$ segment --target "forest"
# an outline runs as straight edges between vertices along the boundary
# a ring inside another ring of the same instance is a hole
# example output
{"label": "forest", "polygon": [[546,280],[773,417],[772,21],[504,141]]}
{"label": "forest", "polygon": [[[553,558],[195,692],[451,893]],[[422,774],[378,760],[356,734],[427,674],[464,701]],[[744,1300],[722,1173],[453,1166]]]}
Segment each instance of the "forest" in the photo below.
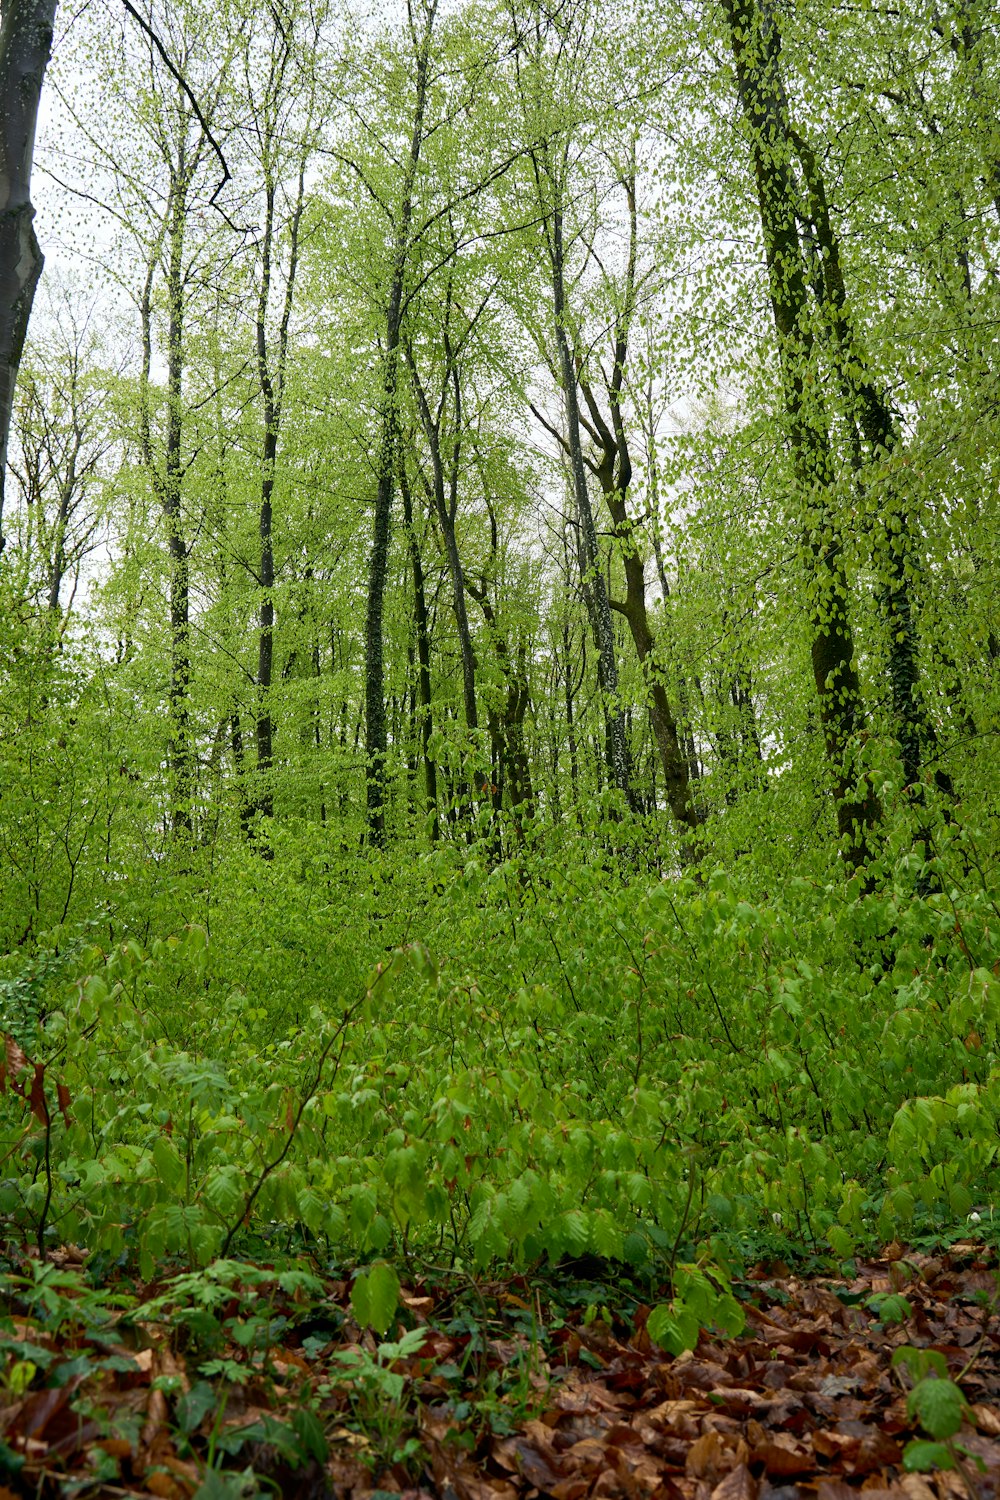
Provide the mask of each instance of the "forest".
{"label": "forest", "polygon": [[[0,50],[0,1495],[323,1496],[705,1500],[975,1500],[1000,1490],[1000,1234],[1000,18],[987,0],[581,0],[92,0],[3,0]],[[32,90],[41,103],[34,159],[9,147]],[[32,16],[30,88],[10,62]]]}

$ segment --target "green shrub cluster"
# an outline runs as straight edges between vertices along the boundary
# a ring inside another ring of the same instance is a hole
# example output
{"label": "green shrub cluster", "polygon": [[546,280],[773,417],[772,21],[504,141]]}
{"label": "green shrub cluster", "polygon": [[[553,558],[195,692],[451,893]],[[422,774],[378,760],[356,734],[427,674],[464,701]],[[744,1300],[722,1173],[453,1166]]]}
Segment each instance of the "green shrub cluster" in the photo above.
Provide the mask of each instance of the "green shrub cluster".
{"label": "green shrub cluster", "polygon": [[[263,899],[246,862],[221,898],[177,885],[171,935],[71,945],[30,970],[42,983],[6,979],[7,1085],[0,1099],[0,1215],[22,1236],[134,1257],[146,1275],[165,1254],[203,1265],[264,1225],[298,1225],[334,1257],[426,1256],[472,1268],[584,1254],[671,1267],[696,1244],[724,1260],[727,1238],[776,1226],[803,1243],[847,1258],[859,1242],[908,1232],[915,1219],[988,1217],[996,1191],[1000,1106],[1000,915],[984,880],[919,894],[904,867],[876,893],[798,877],[749,901],[723,872],[701,881],[623,872],[606,850],[590,845],[572,861],[536,850],[493,868],[479,850],[450,850],[383,872],[368,864],[350,889],[339,871],[277,858],[266,872],[274,902]],[[176,920],[183,904],[209,921]],[[382,959],[363,977],[364,948]]]}

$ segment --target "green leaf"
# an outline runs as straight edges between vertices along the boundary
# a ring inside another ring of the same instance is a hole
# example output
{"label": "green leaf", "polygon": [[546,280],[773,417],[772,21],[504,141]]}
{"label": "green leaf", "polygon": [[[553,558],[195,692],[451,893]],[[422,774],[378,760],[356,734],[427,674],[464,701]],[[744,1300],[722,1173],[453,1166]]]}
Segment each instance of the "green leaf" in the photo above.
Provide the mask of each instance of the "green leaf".
{"label": "green leaf", "polygon": [[307,1407],[298,1407],[292,1414],[292,1425],[297,1436],[300,1448],[304,1457],[314,1459],[319,1463],[325,1463],[329,1452],[323,1424],[314,1411]]}
{"label": "green leaf", "polygon": [[708,1195],[705,1207],[707,1211],[719,1224],[727,1226],[732,1223],[734,1216],[734,1208],[730,1199],[723,1195],[716,1193]]}
{"label": "green leaf", "polygon": [[916,1383],[933,1371],[941,1379],[948,1379],[947,1361],[940,1351],[931,1349],[920,1349],[906,1345],[897,1348],[893,1353],[891,1363],[894,1369],[905,1366],[912,1382]]}
{"label": "green leaf", "polygon": [[647,1331],[651,1340],[675,1355],[695,1347],[700,1329],[699,1321],[691,1308],[682,1303],[675,1301],[669,1304],[661,1304],[651,1310],[647,1324]]}
{"label": "green leaf", "polygon": [[877,1294],[870,1299],[868,1305],[883,1325],[890,1326],[907,1321],[912,1315],[912,1305],[906,1297],[899,1293]]}
{"label": "green leaf", "polygon": [[25,1458],[10,1448],[4,1441],[0,1438],[0,1474],[14,1475],[18,1474],[25,1464]]}
{"label": "green leaf", "polygon": [[907,1408],[909,1416],[918,1419],[922,1427],[935,1439],[945,1439],[953,1436],[959,1431],[967,1408],[961,1389],[952,1381],[933,1377],[926,1377],[919,1382],[908,1395]]}
{"label": "green leaf", "polygon": [[590,1228],[587,1215],[581,1209],[567,1211],[558,1217],[552,1224],[549,1231],[549,1238],[557,1253],[582,1254],[587,1248],[590,1238]]}
{"label": "green leaf", "polygon": [[737,1337],[745,1328],[746,1316],[743,1306],[730,1294],[726,1293],[717,1299],[712,1310],[711,1321],[724,1333],[730,1337]]}
{"label": "green leaf", "polygon": [[257,1481],[252,1473],[227,1473],[214,1469],[208,1469],[203,1480],[191,1500],[243,1500],[258,1493]]}
{"label": "green leaf", "polygon": [[622,1248],[622,1256],[626,1263],[632,1266],[637,1267],[644,1265],[648,1259],[649,1253],[647,1242],[643,1236],[634,1230],[625,1237]]}
{"label": "green leaf", "polygon": [[623,1258],[623,1237],[620,1227],[612,1215],[603,1209],[597,1209],[591,1216],[590,1232],[592,1248],[597,1255],[610,1260],[619,1260]]}
{"label": "green leaf", "polygon": [[951,1469],[955,1467],[953,1456],[944,1444],[923,1439],[916,1439],[907,1444],[903,1452],[903,1468],[909,1472],[922,1472],[934,1469]]}
{"label": "green leaf", "polygon": [[206,1381],[198,1381],[178,1399],[176,1410],[177,1423],[183,1433],[190,1435],[196,1431],[205,1417],[215,1407],[215,1394],[212,1386]]}
{"label": "green leaf", "polygon": [[209,1205],[224,1219],[230,1219],[243,1204],[245,1199],[241,1174],[235,1165],[227,1165],[212,1172],[206,1180],[204,1188],[204,1196]]}
{"label": "green leaf", "polygon": [[400,1285],[396,1271],[385,1262],[377,1262],[356,1277],[351,1292],[352,1309],[359,1324],[372,1327],[380,1335],[388,1331],[398,1304]]}
{"label": "green leaf", "polygon": [[159,1135],[152,1147],[152,1157],[159,1177],[167,1189],[173,1191],[181,1184],[185,1176],[185,1166],[177,1151],[166,1136]]}
{"label": "green leaf", "polygon": [[827,1239],[835,1254],[843,1260],[853,1254],[854,1242],[853,1238],[845,1228],[838,1224],[831,1225],[827,1232]]}

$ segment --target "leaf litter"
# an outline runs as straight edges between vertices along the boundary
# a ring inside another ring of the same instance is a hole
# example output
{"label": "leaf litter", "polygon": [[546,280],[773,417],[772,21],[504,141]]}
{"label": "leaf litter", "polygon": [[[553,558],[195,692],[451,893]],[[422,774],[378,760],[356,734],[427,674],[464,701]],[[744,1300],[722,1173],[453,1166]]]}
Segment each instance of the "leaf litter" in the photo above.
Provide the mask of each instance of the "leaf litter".
{"label": "leaf litter", "polygon": [[[695,1348],[674,1358],[651,1342],[646,1326],[651,1308],[635,1285],[595,1263],[592,1281],[566,1266],[537,1276],[479,1283],[430,1272],[401,1289],[396,1323],[381,1341],[355,1321],[348,1281],[227,1262],[215,1282],[210,1271],[109,1294],[92,1289],[72,1247],[0,1279],[0,1496],[151,1495],[170,1500],[271,1496],[469,1500],[587,1500],[948,1500],[980,1500],[1000,1494],[1000,1342],[995,1251],[961,1242],[933,1255],[890,1246],[882,1259],[859,1263],[852,1278],[796,1274],[780,1263],[755,1269],[739,1286],[747,1323],[738,1337],[703,1329]],[[903,1449],[922,1433],[910,1406],[904,1348],[923,1352],[962,1389],[959,1468],[906,1472]]]}

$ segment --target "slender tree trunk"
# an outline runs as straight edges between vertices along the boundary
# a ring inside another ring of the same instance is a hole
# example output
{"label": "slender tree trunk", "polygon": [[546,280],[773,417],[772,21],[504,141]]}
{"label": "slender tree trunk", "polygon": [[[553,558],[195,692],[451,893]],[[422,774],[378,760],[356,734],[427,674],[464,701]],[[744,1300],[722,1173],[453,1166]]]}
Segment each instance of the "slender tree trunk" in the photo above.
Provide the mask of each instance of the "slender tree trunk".
{"label": "slender tree trunk", "polygon": [[489,711],[489,725],[495,769],[493,799],[495,812],[501,809],[503,792],[507,791],[519,836],[522,830],[522,817],[535,814],[530,765],[524,741],[524,722],[530,701],[526,667],[526,652],[522,646],[515,663],[502,633],[485,585],[481,588],[466,580],[466,587],[481,607],[506,684],[506,693],[503,709]]}
{"label": "slender tree trunk", "polygon": [[433,727],[430,637],[424,575],[419,544],[414,527],[411,495],[404,465],[400,465],[400,484],[413,583],[415,628],[418,666],[416,700],[425,790],[425,809],[431,843],[439,839],[437,767],[430,749]]}
{"label": "slender tree trunk", "polygon": [[[297,197],[291,220],[289,262],[273,367],[267,340],[267,317],[271,290],[275,224],[275,184],[269,176],[265,184],[265,218],[261,252],[261,274],[255,330],[258,380],[262,399],[263,431],[258,529],[260,542],[258,631],[257,708],[255,727],[257,774],[256,812],[266,818],[273,817],[273,723],[271,705],[274,638],[274,587],[273,502],[290,324],[298,265],[299,234],[304,205],[304,166],[300,166]],[[269,858],[271,848],[265,841],[261,849]]]}
{"label": "slender tree trunk", "polygon": [[[693,835],[702,822],[692,796],[688,765],[680,741],[678,728],[655,655],[655,641],[649,621],[646,603],[644,562],[638,550],[635,529],[628,515],[626,496],[631,479],[631,464],[614,388],[612,392],[613,432],[605,422],[590,387],[584,382],[582,386],[601,450],[601,460],[595,467],[619,541],[626,585],[624,601],[610,601],[613,607],[626,618],[641,666],[649,698],[650,722],[663,771],[667,801],[677,825]],[[616,352],[616,379],[624,364],[624,345],[620,340]],[[697,852],[693,845],[687,850],[692,856]]]}
{"label": "slender tree trunk", "polygon": [[456,532],[460,446],[461,402],[457,368],[452,364],[446,373],[446,379],[453,384],[455,395],[455,432],[450,459],[450,473],[446,476],[441,440],[441,427],[444,405],[443,400],[435,417],[432,412],[411,351],[407,349],[407,359],[431,462],[433,502],[444,541],[452,592],[452,606],[458,635],[463,684],[463,702],[466,725],[471,731],[479,728],[476,688],[477,661],[466,606],[466,583]]}
{"label": "slender tree trunk", "polygon": [[570,781],[573,804],[579,816],[579,789],[578,750],[574,707],[575,699],[573,680],[573,661],[570,646],[568,626],[564,626],[563,633],[564,660],[565,664],[564,695],[567,730],[567,737],[570,765]]}
{"label": "slender tree trunk", "polygon": [[[274,587],[273,498],[280,418],[280,390],[276,391],[268,357],[266,323],[270,289],[275,197],[274,183],[268,180],[265,190],[265,220],[262,247],[262,261],[256,325],[257,369],[263,408],[263,437],[258,525],[260,549],[259,577],[260,595],[258,615],[257,709],[255,723],[257,786],[254,811],[267,819],[273,816],[272,768],[273,764],[273,731],[270,701],[273,671]],[[269,845],[264,844],[264,852],[269,853]]]}
{"label": "slender tree trunk", "polygon": [[4,545],[2,526],[9,439],[15,387],[35,293],[44,260],[33,227],[34,211],[30,194],[36,123],[42,85],[52,46],[57,0],[5,0],[0,21],[0,552]]}
{"label": "slender tree trunk", "polygon": [[574,496],[580,521],[584,554],[593,601],[598,644],[598,674],[608,716],[610,761],[615,783],[630,809],[635,809],[629,766],[629,755],[624,716],[618,695],[618,672],[611,609],[599,552],[595,521],[590,500],[582,445],[576,375],[566,323],[562,210],[558,203],[552,208],[550,246],[556,338],[567,420],[567,445],[572,473]]}
{"label": "slender tree trunk", "polygon": [[398,382],[404,283],[410,246],[414,186],[423,142],[430,46],[438,0],[433,0],[426,13],[426,25],[417,56],[413,122],[392,248],[390,280],[387,299],[381,397],[381,424],[376,471],[376,490],[365,626],[365,694],[366,794],[369,838],[374,845],[384,844],[387,749],[384,684],[383,612],[388,569],[392,501],[399,437]]}
{"label": "slender tree trunk", "polygon": [[192,831],[193,755],[190,726],[190,641],[189,554],[183,531],[181,508],[182,373],[183,369],[181,261],[183,227],[178,220],[172,229],[169,286],[167,433],[164,482],[164,511],[167,523],[170,570],[171,678],[170,691],[173,736],[172,757],[174,812],[173,829]]}
{"label": "slender tree trunk", "polygon": [[590,419],[589,429],[600,457],[590,463],[600,485],[612,520],[625,574],[626,590],[624,601],[608,601],[626,619],[641,666],[649,700],[649,716],[655,744],[664,772],[666,797],[674,820],[685,833],[685,852],[690,858],[698,855],[697,840],[691,841],[701,822],[691,794],[687,762],[680,743],[678,728],[655,655],[655,644],[646,604],[644,560],[639,552],[636,530],[628,514],[627,497],[632,477],[631,457],[620,405],[634,304],[638,238],[634,174],[622,181],[629,209],[629,252],[625,274],[623,308],[614,328],[613,369],[607,389],[611,421],[606,419],[590,382],[581,374],[578,381]]}
{"label": "slender tree trunk", "polygon": [[[691,704],[693,700],[701,702],[700,684],[696,675],[692,684],[680,670],[678,685],[678,731],[686,765],[690,791],[693,799],[702,773],[695,742]],[[649,402],[649,425],[647,433],[650,454],[648,480],[650,491],[651,524],[650,531],[657,575],[661,590],[665,612],[669,608],[671,594],[659,524],[658,475],[655,454],[655,437],[652,414],[652,398],[650,393]],[[699,818],[703,818],[705,814],[694,799]]]}
{"label": "slender tree trunk", "polygon": [[[182,510],[183,471],[182,466],[184,347],[184,305],[183,258],[189,173],[182,150],[172,175],[167,224],[167,296],[168,300],[166,404],[163,473],[154,475],[167,530],[169,569],[169,603],[171,658],[169,694],[170,714],[171,825],[175,833],[192,833],[192,800],[194,784],[194,763],[190,724],[190,611],[189,556],[184,534]],[[148,383],[151,348],[150,269],[144,302],[144,389],[146,418],[148,422]],[[145,424],[144,445],[152,468],[152,451],[148,428]]]}

